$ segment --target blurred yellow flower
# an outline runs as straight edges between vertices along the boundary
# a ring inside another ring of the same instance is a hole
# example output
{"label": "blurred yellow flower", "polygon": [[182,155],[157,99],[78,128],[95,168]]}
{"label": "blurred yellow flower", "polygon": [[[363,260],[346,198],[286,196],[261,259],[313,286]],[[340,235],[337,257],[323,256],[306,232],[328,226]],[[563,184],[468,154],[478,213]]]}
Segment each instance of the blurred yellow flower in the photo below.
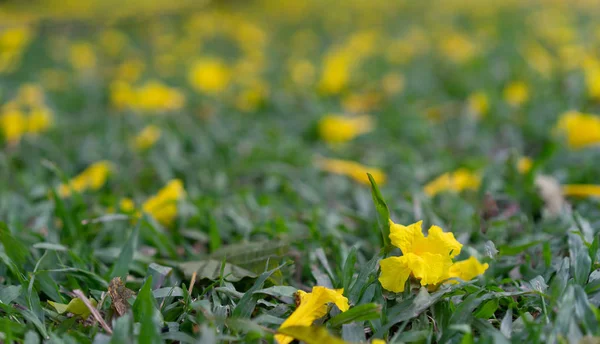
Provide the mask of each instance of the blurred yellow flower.
{"label": "blurred yellow flower", "polygon": [[553,71],[555,63],[553,57],[549,51],[540,44],[534,42],[530,42],[522,48],[522,54],[524,58],[531,68],[536,71],[540,74],[545,77],[549,77]]}
{"label": "blurred yellow flower", "polygon": [[370,182],[366,173],[370,173],[377,184],[384,184],[387,178],[385,173],[381,170],[377,168],[365,166],[353,161],[334,159],[320,158],[316,160],[316,165],[321,169],[328,172],[347,176],[362,184],[370,185]]}
{"label": "blurred yellow flower", "polygon": [[242,111],[249,112],[255,111],[258,108],[263,104],[268,96],[269,91],[266,83],[260,80],[254,80],[248,83],[248,85],[244,86],[240,93],[237,95],[235,105],[236,103],[236,108]]}
{"label": "blurred yellow flower", "polygon": [[127,213],[131,213],[135,211],[135,202],[130,198],[122,198],[119,202],[119,208],[122,212]]}
{"label": "blurred yellow flower", "polygon": [[449,277],[449,270],[452,265],[452,258],[460,253],[462,246],[454,237],[452,233],[442,231],[441,227],[433,226],[429,229],[427,238],[422,234],[422,221],[407,226],[399,225],[390,220],[390,239],[392,244],[402,250],[402,256],[386,258],[380,261],[381,272],[379,280],[384,289],[394,292],[403,292],[406,282],[411,275],[420,280],[421,285],[435,285],[441,283]]}
{"label": "blurred yellow flower", "polygon": [[369,132],[373,129],[373,121],[371,117],[367,115],[352,117],[337,115],[327,115],[320,119],[318,126],[319,136],[327,143],[334,144],[343,143],[349,141],[362,134]]}
{"label": "blurred yellow flower", "polygon": [[121,80],[130,83],[137,81],[140,77],[145,68],[145,64],[142,60],[135,58],[136,59],[131,59],[124,62],[119,65],[116,70],[115,76],[117,80]]}
{"label": "blurred yellow flower", "polygon": [[444,36],[440,44],[440,48],[441,52],[453,62],[456,63],[463,63],[467,62],[477,55],[478,49],[475,43],[471,41],[469,37],[464,34],[454,32],[456,33],[451,33]]}
{"label": "blurred yellow flower", "polygon": [[120,31],[113,29],[108,29],[101,32],[99,39],[99,44],[102,50],[109,56],[114,57],[118,56],[127,45],[128,43],[128,39],[126,35]]}
{"label": "blurred yellow flower", "polygon": [[27,129],[27,118],[21,111],[17,110],[10,110],[0,115],[0,128],[6,141],[11,142],[18,142],[22,136],[26,133]]}
{"label": "blurred yellow flower", "polygon": [[405,83],[405,79],[403,75],[399,73],[387,73],[383,78],[381,82],[383,91],[388,95],[395,95],[401,93],[404,89]]}
{"label": "blurred yellow flower", "polygon": [[478,276],[483,274],[488,268],[489,264],[485,263],[483,264],[478,261],[473,255],[466,260],[461,261],[453,263],[449,270],[449,278],[458,278],[464,281],[468,281]]}
{"label": "blurred yellow flower", "polygon": [[291,80],[296,84],[302,86],[307,86],[313,83],[315,79],[315,74],[316,74],[314,65],[310,61],[306,60],[298,60],[290,63],[290,72]]}
{"label": "blurred yellow flower", "polygon": [[169,111],[181,109],[185,103],[185,97],[178,89],[167,86],[157,81],[153,80],[147,82],[136,90],[136,101],[133,108],[138,110],[151,112],[152,111]]}
{"label": "blurred yellow flower", "polygon": [[593,99],[600,99],[600,62],[597,58],[589,57],[584,60],[583,64],[583,68],[588,96]]}
{"label": "blurred yellow flower", "polygon": [[24,26],[22,27],[11,27],[0,31],[0,73],[5,73],[14,71],[18,65],[21,59],[21,57],[25,49],[31,40],[33,35],[31,28]]}
{"label": "blurred yellow flower", "polygon": [[517,163],[517,169],[520,173],[524,174],[528,173],[531,169],[533,165],[533,161],[531,158],[527,157],[520,157]]}
{"label": "blurred yellow flower", "polygon": [[44,107],[36,107],[31,110],[27,119],[27,129],[28,133],[36,134],[42,132],[46,130],[51,126],[52,122],[52,116],[50,110]]}
{"label": "blurred yellow flower", "polygon": [[600,197],[600,185],[588,184],[567,184],[562,186],[563,193],[565,196],[582,197]]}
{"label": "blurred yellow flower", "polygon": [[488,114],[490,105],[489,106],[489,101],[488,97],[486,93],[482,91],[478,91],[471,94],[468,99],[467,104],[468,102],[468,108],[471,114],[476,118],[480,118],[484,117]]}
{"label": "blurred yellow flower", "polygon": [[[300,290],[297,293],[298,305],[295,311],[281,324],[280,328],[296,326],[311,326],[314,321],[326,315],[328,311],[328,304],[333,303],[343,312],[349,309],[348,299],[343,296],[343,289],[339,289],[335,290],[326,288],[321,286],[314,286],[310,294]],[[288,344],[294,340],[292,337],[279,334],[274,339],[280,344]]]}
{"label": "blurred yellow flower", "polygon": [[219,59],[215,58],[203,58],[196,61],[193,65],[189,75],[189,79],[192,86],[199,92],[210,94],[217,94],[221,93],[227,89],[230,83],[231,77],[230,69]]}
{"label": "blurred yellow flower", "polygon": [[328,95],[337,94],[346,88],[350,79],[350,71],[352,60],[348,53],[344,51],[335,51],[329,53],[324,57],[321,77],[319,83],[319,90],[323,93]]}
{"label": "blurred yellow flower", "polygon": [[160,223],[165,226],[170,226],[173,222],[177,214],[177,210],[178,202],[185,194],[182,181],[177,179],[174,179],[167,183],[167,185],[158,191],[156,195],[148,199],[142,206],[142,211],[150,215]]}
{"label": "blurred yellow flower", "polygon": [[343,98],[342,102],[342,106],[346,112],[353,113],[364,113],[370,111],[374,109],[380,104],[382,97],[379,93],[370,92],[369,93],[355,94],[350,94]]}
{"label": "blurred yellow flower", "polygon": [[87,42],[77,42],[72,44],[69,48],[69,60],[74,69],[80,71],[89,70],[95,68],[97,61],[93,46]]}
{"label": "blurred yellow flower", "polygon": [[476,190],[479,188],[481,178],[480,178],[479,174],[472,172],[464,168],[461,168],[453,172],[445,173],[428,183],[424,188],[425,193],[429,196],[432,197],[439,193],[447,191],[456,192],[460,192],[467,189]]}
{"label": "blurred yellow flower", "polygon": [[576,111],[568,111],[560,116],[560,118],[556,126],[556,130],[561,134],[566,135],[568,146],[574,149],[579,149],[600,143],[600,117],[596,115],[583,113]]}
{"label": "blurred yellow flower", "polygon": [[127,108],[136,103],[136,93],[133,88],[129,83],[122,81],[115,81],[111,83],[109,88],[110,92],[110,100],[114,107],[121,110]]}
{"label": "blurred yellow flower", "polygon": [[66,184],[61,184],[58,188],[58,193],[61,198],[70,197],[73,192],[81,193],[87,190],[98,190],[105,184],[113,168],[109,161],[99,161],[91,165],[78,175],[73,178]]}
{"label": "blurred yellow flower", "polygon": [[158,126],[152,125],[148,125],[140,132],[135,136],[133,144],[135,148],[142,151],[146,150],[150,148],[160,139],[161,135],[161,130]]}
{"label": "blurred yellow flower", "polygon": [[525,82],[521,81],[515,81],[510,83],[504,88],[503,95],[505,101],[511,105],[515,106],[519,106],[526,102],[529,98],[529,88]]}
{"label": "blurred yellow flower", "polygon": [[20,104],[31,107],[43,104],[44,102],[44,94],[42,89],[40,85],[34,84],[28,84],[28,83],[20,86],[16,96],[16,101]]}

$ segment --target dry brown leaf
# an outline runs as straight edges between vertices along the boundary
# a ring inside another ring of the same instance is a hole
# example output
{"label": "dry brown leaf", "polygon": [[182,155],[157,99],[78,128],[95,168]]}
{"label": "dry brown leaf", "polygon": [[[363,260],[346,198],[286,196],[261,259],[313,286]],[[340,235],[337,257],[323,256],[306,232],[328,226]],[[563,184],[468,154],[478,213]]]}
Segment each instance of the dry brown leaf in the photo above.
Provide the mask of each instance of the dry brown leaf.
{"label": "dry brown leaf", "polygon": [[126,287],[124,283],[120,277],[115,277],[110,281],[108,288],[108,292],[112,300],[112,304],[111,306],[116,312],[120,316],[124,315],[128,310],[130,306],[127,300],[131,297],[134,296],[134,292]]}

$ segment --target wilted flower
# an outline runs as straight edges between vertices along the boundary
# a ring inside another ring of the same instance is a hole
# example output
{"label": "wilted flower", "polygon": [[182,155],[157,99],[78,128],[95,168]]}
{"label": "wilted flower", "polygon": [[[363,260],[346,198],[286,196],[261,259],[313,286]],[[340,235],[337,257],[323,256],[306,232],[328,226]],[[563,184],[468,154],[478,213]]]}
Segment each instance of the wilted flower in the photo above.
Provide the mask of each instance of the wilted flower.
{"label": "wilted flower", "polygon": [[[295,311],[281,324],[280,328],[295,326],[310,326],[316,320],[326,315],[328,311],[328,303],[334,303],[343,312],[349,309],[348,299],[342,295],[343,289],[334,290],[319,286],[315,286],[310,293],[299,290],[297,293],[298,305]],[[293,341],[292,337],[284,335],[276,335],[275,338],[279,344],[287,344]]]}
{"label": "wilted flower", "polygon": [[453,172],[445,173],[427,184],[424,188],[425,193],[429,196],[432,197],[440,193],[445,191],[460,192],[468,189],[475,190],[479,188],[480,182],[480,178],[479,174],[474,173],[464,168],[461,168]]}
{"label": "wilted flower", "polygon": [[182,181],[177,179],[173,179],[166,186],[159,190],[157,194],[146,201],[142,206],[142,211],[150,215],[160,223],[165,226],[168,226],[172,224],[177,214],[177,202],[184,196],[185,192]]}
{"label": "wilted flower", "polygon": [[353,161],[334,159],[321,158],[317,160],[317,166],[324,171],[348,176],[358,182],[368,185],[370,185],[370,182],[366,173],[370,173],[377,184],[383,184],[386,180],[386,176],[384,172],[377,168],[365,166]]}

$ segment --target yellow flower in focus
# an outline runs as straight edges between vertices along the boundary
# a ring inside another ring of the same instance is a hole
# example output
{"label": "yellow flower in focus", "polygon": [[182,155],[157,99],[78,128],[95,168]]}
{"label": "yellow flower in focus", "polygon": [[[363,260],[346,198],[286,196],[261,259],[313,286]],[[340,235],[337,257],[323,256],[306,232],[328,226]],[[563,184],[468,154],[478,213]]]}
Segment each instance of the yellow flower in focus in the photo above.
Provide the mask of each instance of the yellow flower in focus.
{"label": "yellow flower in focus", "polygon": [[441,52],[449,58],[452,62],[457,63],[463,63],[467,62],[473,58],[477,53],[477,47],[466,35],[459,33],[451,33],[441,42],[440,46]]}
{"label": "yellow flower in focus", "polygon": [[506,102],[514,106],[519,106],[526,102],[529,98],[529,88],[526,83],[520,81],[516,81],[511,83],[506,86],[503,92],[503,96]]}
{"label": "yellow flower in focus", "polygon": [[148,149],[154,145],[161,137],[161,129],[154,125],[147,125],[134,139],[134,146],[139,150],[143,151]]}
{"label": "yellow flower in focus", "polygon": [[142,206],[142,210],[150,215],[160,223],[165,226],[168,226],[172,224],[177,214],[177,203],[185,194],[182,181],[177,179],[172,180],[155,195],[147,200]]}
{"label": "yellow flower in focus", "polygon": [[432,197],[440,193],[445,191],[460,192],[468,189],[475,190],[479,188],[481,179],[479,175],[463,168],[461,168],[453,172],[445,173],[427,184],[424,188],[425,193],[429,196]]}
{"label": "yellow flower in focus", "polygon": [[95,68],[97,62],[95,53],[93,47],[90,43],[84,42],[73,43],[69,48],[69,60],[71,64],[75,69],[79,71],[88,70]]}
{"label": "yellow flower in focus", "polygon": [[517,165],[517,169],[519,173],[524,174],[528,173],[531,169],[533,165],[533,161],[531,158],[527,157],[522,157],[518,160]]}
{"label": "yellow flower in focus", "polygon": [[11,142],[18,142],[22,136],[26,133],[27,129],[27,118],[21,111],[17,110],[10,110],[0,115],[0,128],[4,137],[6,141]]}
{"label": "yellow flower in focus", "polygon": [[381,272],[379,280],[384,289],[394,292],[404,292],[405,283],[411,275],[420,280],[421,285],[433,285],[441,283],[449,277],[449,270],[452,265],[452,258],[460,253],[462,246],[454,237],[452,233],[442,231],[441,227],[433,226],[429,229],[427,238],[422,234],[422,221],[407,226],[399,225],[390,220],[390,239],[392,244],[402,250],[402,256],[386,258],[380,261]]}
{"label": "yellow flower in focus", "polygon": [[567,196],[580,197],[600,197],[600,185],[588,184],[567,184],[562,186],[563,195]]}
{"label": "yellow flower in focus", "polygon": [[61,198],[69,197],[74,192],[80,193],[89,190],[98,190],[105,184],[112,170],[112,166],[110,162],[106,161],[99,161],[91,165],[78,175],[73,178],[66,184],[61,184],[58,189],[58,193]]}
{"label": "yellow flower in focus", "polygon": [[[321,286],[315,286],[309,294],[303,291],[297,291],[297,297],[299,301],[296,310],[281,324],[280,328],[296,326],[310,326],[316,320],[326,315],[328,311],[328,303],[334,303],[343,312],[349,309],[348,299],[344,297],[342,289],[335,290],[326,288]],[[278,344],[288,344],[294,340],[292,337],[279,334],[274,337]]]}
{"label": "yellow flower in focus", "polygon": [[32,109],[27,119],[27,129],[28,133],[36,134],[44,131],[50,127],[52,123],[52,116],[50,110],[46,108],[42,107],[37,107]]}
{"label": "yellow flower in focus", "polygon": [[490,105],[489,104],[489,100],[487,94],[481,91],[479,91],[470,95],[468,99],[468,108],[471,114],[476,118],[480,118],[484,117],[488,114]]}
{"label": "yellow flower in focus", "polygon": [[600,143],[600,117],[596,115],[592,114],[581,113],[577,111],[568,111],[561,116],[556,126],[556,130],[560,133],[566,135],[568,146],[574,149],[579,149]]}
{"label": "yellow flower in focus", "polygon": [[381,170],[377,168],[369,167],[365,166],[353,161],[335,159],[319,158],[316,163],[319,168],[325,171],[336,174],[344,175],[349,177],[360,183],[367,185],[371,185],[366,173],[370,173],[377,184],[384,184],[387,178],[385,173]]}
{"label": "yellow flower in focus", "polygon": [[[485,263],[483,264],[478,261],[473,255],[466,260],[454,263],[449,270],[449,278],[458,278],[464,281],[468,281],[478,276],[483,274],[488,268],[489,264]],[[452,281],[455,283],[457,281]]]}
{"label": "yellow flower in focus", "polygon": [[206,58],[196,61],[193,65],[189,75],[189,79],[191,84],[197,91],[209,94],[217,94],[221,93],[227,89],[230,83],[231,77],[231,73],[228,67],[220,60],[216,58]]}
{"label": "yellow flower in focus", "polygon": [[157,81],[149,81],[136,90],[136,102],[133,108],[143,111],[162,111],[177,110],[183,107],[185,101],[185,97],[178,89],[167,86]]}
{"label": "yellow flower in focus", "polygon": [[348,53],[342,51],[335,51],[337,52],[330,53],[326,55],[323,61],[323,68],[319,84],[319,88],[321,92],[328,95],[337,94],[347,87],[350,79],[350,72],[352,60]]}
{"label": "yellow flower in focus", "polygon": [[362,134],[369,132],[373,129],[373,122],[371,116],[365,115],[354,117],[349,117],[337,115],[326,115],[318,122],[318,129],[320,137],[326,142],[331,144],[335,144],[347,142]]}

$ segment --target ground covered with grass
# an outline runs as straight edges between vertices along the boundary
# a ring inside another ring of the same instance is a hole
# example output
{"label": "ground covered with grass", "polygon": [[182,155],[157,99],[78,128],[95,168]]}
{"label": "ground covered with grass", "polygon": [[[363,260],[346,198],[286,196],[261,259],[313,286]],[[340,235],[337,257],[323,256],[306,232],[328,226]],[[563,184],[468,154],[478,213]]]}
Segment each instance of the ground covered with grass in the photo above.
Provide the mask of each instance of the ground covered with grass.
{"label": "ground covered with grass", "polygon": [[289,343],[295,340],[308,343],[600,343],[600,323],[600,162],[600,5],[593,1],[483,1],[479,0],[383,1],[234,1],[198,3],[157,1],[120,5],[113,1],[81,3],[32,2],[31,8],[10,0],[0,6],[0,149],[0,343]]}

